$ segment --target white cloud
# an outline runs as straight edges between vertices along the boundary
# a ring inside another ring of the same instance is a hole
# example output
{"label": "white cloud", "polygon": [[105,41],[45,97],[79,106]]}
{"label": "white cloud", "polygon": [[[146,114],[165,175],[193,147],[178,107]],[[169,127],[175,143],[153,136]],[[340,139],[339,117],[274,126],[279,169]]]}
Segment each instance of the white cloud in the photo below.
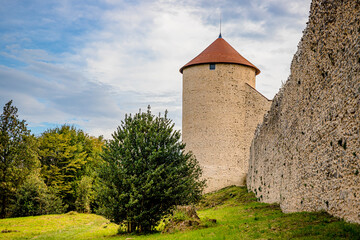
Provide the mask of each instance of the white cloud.
{"label": "white cloud", "polygon": [[[181,1],[159,0],[134,2],[106,0],[98,6],[87,3],[67,0],[57,3],[46,15],[44,10],[40,11],[42,22],[40,27],[25,31],[17,30],[9,30],[0,35],[0,40],[7,46],[0,54],[7,62],[2,63],[0,57],[0,103],[4,104],[7,100],[12,99],[31,126],[40,126],[46,123],[68,123],[78,125],[91,134],[109,137],[125,114],[138,112],[139,107],[145,110],[149,103],[154,113],[163,112],[168,108],[170,118],[174,119],[178,130],[181,126],[181,106],[182,76],[178,70],[203,50],[216,38],[219,31],[218,20],[220,9],[223,14],[223,37],[239,52],[263,72],[257,77],[257,87],[267,98],[272,98],[289,74],[290,63],[308,16],[309,0],[300,2],[295,0],[213,1]],[[53,48],[42,48],[42,44],[54,44]],[[17,16],[9,19],[15,22]],[[57,43],[62,49],[55,49]],[[36,34],[43,38],[39,40]]]}

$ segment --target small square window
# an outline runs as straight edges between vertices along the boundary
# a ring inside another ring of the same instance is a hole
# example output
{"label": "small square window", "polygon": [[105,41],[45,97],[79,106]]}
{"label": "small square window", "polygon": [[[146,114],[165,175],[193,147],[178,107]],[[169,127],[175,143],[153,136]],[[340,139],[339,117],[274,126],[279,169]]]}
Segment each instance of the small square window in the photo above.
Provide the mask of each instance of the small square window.
{"label": "small square window", "polygon": [[210,70],[215,70],[215,64],[210,64]]}

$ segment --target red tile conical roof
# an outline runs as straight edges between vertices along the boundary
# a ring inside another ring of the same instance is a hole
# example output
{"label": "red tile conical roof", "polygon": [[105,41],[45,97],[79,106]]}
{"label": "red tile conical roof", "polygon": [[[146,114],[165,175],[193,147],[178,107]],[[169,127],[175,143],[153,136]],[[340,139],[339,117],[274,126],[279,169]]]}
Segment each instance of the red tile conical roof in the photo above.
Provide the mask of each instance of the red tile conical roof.
{"label": "red tile conical roof", "polygon": [[260,70],[242,56],[227,42],[221,37],[219,37],[202,52],[196,57],[189,62],[180,69],[180,72],[183,73],[183,69],[187,67],[200,64],[213,63],[230,63],[243,65],[251,67],[256,70],[256,75],[260,74]]}

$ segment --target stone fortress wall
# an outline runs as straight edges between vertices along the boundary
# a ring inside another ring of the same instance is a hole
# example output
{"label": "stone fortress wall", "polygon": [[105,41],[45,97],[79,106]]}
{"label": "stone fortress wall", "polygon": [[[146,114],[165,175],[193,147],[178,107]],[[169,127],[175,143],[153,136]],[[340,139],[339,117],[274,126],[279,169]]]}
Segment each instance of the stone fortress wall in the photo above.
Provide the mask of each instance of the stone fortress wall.
{"label": "stone fortress wall", "polygon": [[227,64],[217,63],[215,70],[209,70],[209,64],[201,64],[188,67],[183,70],[183,110],[182,137],[187,149],[191,149],[198,160],[203,170],[203,177],[207,179],[207,185],[206,192],[210,192],[231,185],[244,185],[248,168],[249,149],[256,126],[262,121],[264,113],[266,113],[270,107],[271,102],[255,90],[255,69],[244,65],[225,63]]}
{"label": "stone fortress wall", "polygon": [[309,21],[292,62],[291,69],[291,74],[288,80],[274,99],[269,113],[265,116],[262,124],[258,126],[251,146],[247,182],[248,189],[254,191],[256,195],[261,201],[269,203],[278,202],[284,212],[325,210],[331,214],[352,222],[360,223],[360,66],[360,0],[343,1],[337,0],[313,0],[311,7]]}

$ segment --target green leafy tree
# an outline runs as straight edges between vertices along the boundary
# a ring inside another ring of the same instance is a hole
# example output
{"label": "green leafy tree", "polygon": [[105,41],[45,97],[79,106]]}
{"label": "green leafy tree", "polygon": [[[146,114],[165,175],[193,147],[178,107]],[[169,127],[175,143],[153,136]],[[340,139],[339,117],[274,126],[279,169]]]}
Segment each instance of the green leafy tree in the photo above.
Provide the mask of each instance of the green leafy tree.
{"label": "green leafy tree", "polygon": [[39,167],[38,160],[36,138],[30,134],[30,130],[27,129],[27,125],[24,120],[19,120],[17,115],[18,109],[14,106],[12,106],[12,101],[8,101],[3,108],[3,112],[0,117],[0,181],[0,217],[3,218],[7,216],[11,200],[14,196],[17,188],[22,184],[30,172]]}
{"label": "green leafy tree", "polygon": [[84,142],[84,150],[86,151],[87,155],[87,162],[86,167],[83,174],[88,175],[93,177],[97,174],[96,170],[100,167],[103,162],[103,161],[100,155],[102,152],[103,147],[105,142],[103,138],[103,136],[96,137],[90,136],[87,135]]}
{"label": "green leafy tree", "polygon": [[64,202],[69,208],[68,210],[75,210],[76,193],[76,189],[79,185],[79,182],[84,175],[91,175],[95,168],[99,165],[101,148],[103,142],[102,137],[98,138],[91,137],[81,130],[77,130],[74,126],[63,125],[63,126],[45,131],[39,138],[39,152],[41,164],[41,174],[45,181],[46,185],[56,189]]}
{"label": "green leafy tree", "polygon": [[79,182],[78,181],[78,185],[76,189],[76,199],[75,204],[77,213],[78,212],[85,213],[89,213],[90,211],[90,205],[94,197],[94,193],[92,184],[93,182],[93,178],[89,176],[83,176]]}
{"label": "green leafy tree", "polygon": [[63,213],[65,209],[60,198],[56,194],[56,193],[47,187],[43,180],[39,178],[38,174],[31,174],[25,181],[17,190],[15,198],[15,203],[12,212],[12,216],[18,217],[25,216],[29,216],[60,213]]}
{"label": "green leafy tree", "polygon": [[114,133],[111,140],[106,143],[102,157],[105,162],[104,166],[100,169],[101,190],[99,190],[100,212],[108,218],[118,224],[126,224],[128,232],[139,231],[151,231],[163,216],[167,214],[177,205],[190,204],[196,202],[200,197],[205,183],[200,179],[202,171],[193,155],[184,151],[185,145],[180,140],[180,132],[174,130],[174,124],[167,117],[167,111],[164,117],[151,115],[150,105],[146,113],[140,112],[134,116],[126,116],[124,120]]}

